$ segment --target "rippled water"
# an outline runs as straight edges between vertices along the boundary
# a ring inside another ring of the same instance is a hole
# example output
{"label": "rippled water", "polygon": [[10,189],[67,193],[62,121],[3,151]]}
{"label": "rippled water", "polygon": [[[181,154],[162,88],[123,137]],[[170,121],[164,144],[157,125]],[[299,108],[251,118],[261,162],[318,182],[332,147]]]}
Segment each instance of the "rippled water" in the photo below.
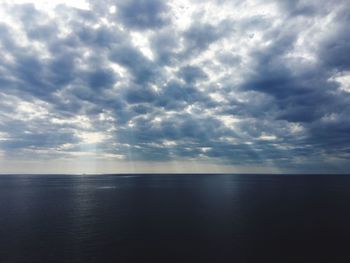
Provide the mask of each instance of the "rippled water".
{"label": "rippled water", "polygon": [[1,175],[0,180],[0,262],[153,262],[350,262],[350,176],[224,175],[136,175],[120,176],[104,175],[94,176],[40,175]]}

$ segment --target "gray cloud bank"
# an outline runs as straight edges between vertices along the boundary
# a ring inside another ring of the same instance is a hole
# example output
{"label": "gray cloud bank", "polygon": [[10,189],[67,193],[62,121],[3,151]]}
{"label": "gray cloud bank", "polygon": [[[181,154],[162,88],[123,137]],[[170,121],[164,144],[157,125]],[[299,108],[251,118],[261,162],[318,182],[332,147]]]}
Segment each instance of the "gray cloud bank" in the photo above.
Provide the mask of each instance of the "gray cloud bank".
{"label": "gray cloud bank", "polygon": [[131,162],[145,161],[149,162],[196,161],[225,165],[272,167],[285,172],[347,172],[350,167],[350,9],[347,1],[176,1],[172,2],[155,0],[99,1],[90,0],[88,10],[61,4],[50,10],[44,10],[32,4],[2,4],[0,8],[5,18],[0,24],[0,147],[0,157],[4,160],[38,160],[104,159]]}

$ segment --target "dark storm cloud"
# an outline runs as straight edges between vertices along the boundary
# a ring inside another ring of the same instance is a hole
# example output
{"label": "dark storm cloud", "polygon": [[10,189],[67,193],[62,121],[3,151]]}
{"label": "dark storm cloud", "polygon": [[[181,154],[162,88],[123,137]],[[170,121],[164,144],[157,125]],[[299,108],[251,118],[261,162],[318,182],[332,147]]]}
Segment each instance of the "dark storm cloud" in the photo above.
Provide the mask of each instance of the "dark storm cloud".
{"label": "dark storm cloud", "polygon": [[[180,6],[179,12],[175,7],[177,3],[167,3],[158,0],[96,1],[90,0],[90,11],[59,4],[54,10],[54,17],[31,4],[21,5],[7,5],[2,8],[16,21],[0,23],[0,51],[3,55],[0,65],[0,137],[0,150],[10,154],[40,150],[66,152],[92,149],[94,143],[96,152],[122,155],[127,160],[175,160],[180,158],[211,160],[220,163],[273,165],[296,169],[309,161],[315,163],[334,158],[344,160],[350,156],[349,126],[350,102],[348,83],[342,84],[336,77],[347,76],[350,68],[349,8],[345,1],[339,1],[333,6],[325,1],[268,1],[277,9],[271,9],[261,1],[254,3],[259,6],[246,16],[247,10],[236,17],[231,1],[219,1],[223,6],[219,14],[214,14],[217,2],[203,3],[195,0],[192,4],[195,12],[177,22],[176,18],[188,9]],[[238,1],[234,8],[242,8],[243,4]]]}
{"label": "dark storm cloud", "polygon": [[200,107],[210,108],[215,106],[215,104],[210,97],[209,97],[204,93],[199,90],[195,85],[186,83],[186,84],[176,80],[171,80],[165,84],[163,88],[157,94],[157,98],[154,103],[156,107],[159,107],[163,109],[170,110],[183,110],[189,106],[200,105]]}
{"label": "dark storm cloud", "polygon": [[144,84],[150,81],[155,81],[159,73],[156,71],[158,70],[157,65],[144,56],[141,52],[134,48],[127,46],[122,45],[116,47],[111,51],[110,58],[113,61],[127,68],[131,73],[136,83]]}
{"label": "dark storm cloud", "polygon": [[43,133],[18,134],[18,136],[13,136],[14,132],[11,131],[13,137],[8,140],[0,142],[0,145],[2,149],[13,151],[20,149],[27,148],[44,148],[42,149],[56,147],[66,143],[74,143],[78,142],[78,139],[74,137],[71,133],[64,133],[56,134],[55,130],[50,133],[47,130]]}
{"label": "dark storm cloud", "polygon": [[207,78],[207,76],[204,71],[200,68],[195,66],[186,66],[182,68],[181,68],[179,72],[179,76],[186,82],[189,83],[193,83],[197,81],[198,80],[202,80]]}
{"label": "dark storm cloud", "polygon": [[283,1],[280,1],[280,5],[287,14],[291,16],[311,16],[315,14],[318,11],[317,6],[315,1],[311,1],[293,0],[287,0]]}
{"label": "dark storm cloud", "polygon": [[11,8],[10,12],[14,15],[18,17],[21,24],[25,29],[26,34],[29,39],[45,41],[50,38],[55,36],[58,32],[57,26],[54,22],[50,21],[48,17],[44,14],[38,11],[33,4],[25,4]]}
{"label": "dark storm cloud", "polygon": [[100,88],[107,88],[114,85],[113,84],[116,82],[116,76],[114,72],[110,70],[106,69],[106,70],[101,69],[97,69],[93,71],[88,73],[87,76],[87,81],[90,87],[99,89]]}
{"label": "dark storm cloud", "polygon": [[[6,140],[0,140],[0,148],[12,155],[16,155],[18,151],[25,149],[39,149],[43,150],[54,149],[64,144],[71,143],[76,143],[80,140],[73,134],[71,129],[74,128],[64,124],[59,130],[58,127],[51,124],[46,118],[32,119],[29,113],[22,116],[17,116],[18,112],[14,113],[13,110],[14,103],[5,104],[1,103],[0,105],[2,110],[0,116],[1,120],[0,127],[0,131],[7,133]],[[2,96],[1,99],[5,100]]]}
{"label": "dark storm cloud", "polygon": [[279,118],[292,122],[312,122],[319,119],[326,114],[332,111],[342,100],[336,91],[339,85],[335,82],[330,80],[332,72],[321,63],[310,65],[300,60],[296,68],[285,59],[286,54],[290,52],[295,44],[296,40],[296,34],[284,33],[278,32],[278,37],[274,36],[274,44],[267,49],[253,53],[257,63],[254,69],[254,73],[248,76],[242,87],[243,89],[259,91],[267,94],[275,98],[275,102],[281,111]]}
{"label": "dark storm cloud", "polygon": [[192,56],[198,54],[203,51],[207,49],[211,44],[223,37],[225,37],[231,33],[232,27],[231,21],[227,20],[223,20],[223,21],[216,25],[194,21],[188,29],[184,33],[184,40],[186,44],[186,48],[184,52],[184,56]]}
{"label": "dark storm cloud", "polygon": [[142,87],[139,86],[135,87],[126,89],[125,93],[125,98],[128,103],[132,104],[146,102],[153,102],[156,98],[157,95],[156,94],[153,90],[147,87]]}
{"label": "dark storm cloud", "polygon": [[[311,150],[301,146],[296,154],[299,156],[304,153],[327,152],[332,151],[334,155],[341,155],[348,156],[348,138],[346,134],[350,132],[348,122],[344,119],[345,113],[349,111],[349,93],[340,90],[340,84],[331,79],[334,73],[349,69],[348,55],[349,47],[347,39],[349,31],[345,26],[349,21],[348,16],[344,16],[342,11],[340,16],[336,18],[333,25],[335,28],[334,32],[329,32],[321,43],[316,53],[318,61],[311,65],[299,60],[296,68],[285,56],[295,47],[298,31],[291,34],[278,33],[278,37],[273,38],[273,45],[262,52],[253,53],[257,63],[254,69],[254,73],[247,77],[241,88],[248,90],[253,90],[265,93],[273,97],[278,108],[276,118],[296,123],[304,123],[308,132],[302,143],[312,145]],[[290,10],[294,8],[292,15],[302,15],[312,16],[311,6],[308,13],[305,9],[298,9],[299,4],[294,2],[287,4],[294,6]],[[293,144],[297,144],[294,138]]]}
{"label": "dark storm cloud", "polygon": [[104,48],[109,47],[113,44],[120,42],[122,42],[122,35],[117,33],[119,32],[113,30],[113,31],[107,28],[102,27],[97,29],[91,29],[91,27],[82,25],[77,23],[76,28],[77,26],[76,31],[79,38],[81,42],[90,46],[93,48]]}
{"label": "dark storm cloud", "polygon": [[127,0],[123,1],[117,2],[117,14],[119,19],[127,28],[140,30],[149,29],[159,28],[164,26],[169,23],[169,18],[167,15],[168,8],[165,1],[157,0]]}
{"label": "dark storm cloud", "polygon": [[176,51],[179,47],[179,40],[178,42],[179,37],[178,33],[172,28],[168,28],[170,29],[165,29],[160,31],[152,37],[151,42],[151,46],[152,50],[155,54],[157,61],[160,65],[169,64],[171,64],[175,62],[177,53]]}
{"label": "dark storm cloud", "polygon": [[217,126],[218,122],[212,118],[199,119],[195,120],[190,115],[186,114],[182,114],[180,115],[175,115],[171,118],[165,120],[158,124],[156,123],[149,123],[149,120],[146,118],[141,118],[135,119],[135,125],[131,129],[135,143],[158,142],[165,140],[190,140],[199,141],[204,140],[214,134],[219,132],[221,128]]}
{"label": "dark storm cloud", "polygon": [[319,52],[320,58],[326,66],[339,71],[344,70],[350,70],[350,56],[346,55],[350,53],[350,36],[349,32],[350,14],[345,9],[336,17],[337,21],[334,29],[324,40],[321,44]]}

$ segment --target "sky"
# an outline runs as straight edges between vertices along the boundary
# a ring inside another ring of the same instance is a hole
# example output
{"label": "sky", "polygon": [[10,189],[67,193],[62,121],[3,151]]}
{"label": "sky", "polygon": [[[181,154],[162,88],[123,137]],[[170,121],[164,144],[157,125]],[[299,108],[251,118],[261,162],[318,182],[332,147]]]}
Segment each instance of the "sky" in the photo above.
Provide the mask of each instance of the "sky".
{"label": "sky", "polygon": [[350,6],[348,0],[281,0],[250,0],[246,1],[224,0],[122,0],[58,0],[52,1],[2,0],[0,7],[0,173],[150,173],[154,172],[267,173],[350,173]]}

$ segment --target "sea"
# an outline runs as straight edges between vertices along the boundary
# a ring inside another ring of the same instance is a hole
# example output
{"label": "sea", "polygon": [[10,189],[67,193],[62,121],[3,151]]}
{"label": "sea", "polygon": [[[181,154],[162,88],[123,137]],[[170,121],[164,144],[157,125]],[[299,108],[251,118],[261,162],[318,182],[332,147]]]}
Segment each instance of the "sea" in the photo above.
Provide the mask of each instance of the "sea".
{"label": "sea", "polygon": [[260,262],[264,263],[275,262],[318,262],[350,262],[350,176],[342,175],[293,175],[237,174],[121,174],[117,175],[0,175],[0,263],[111,262],[192,262]]}

